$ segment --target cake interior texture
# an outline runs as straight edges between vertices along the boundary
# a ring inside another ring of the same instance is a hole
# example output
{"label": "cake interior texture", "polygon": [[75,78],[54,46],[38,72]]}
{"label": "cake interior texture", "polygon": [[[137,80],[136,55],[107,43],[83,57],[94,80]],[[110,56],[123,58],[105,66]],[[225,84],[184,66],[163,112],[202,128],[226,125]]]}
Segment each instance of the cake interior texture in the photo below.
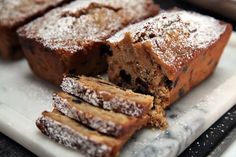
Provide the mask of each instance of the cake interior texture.
{"label": "cake interior texture", "polygon": [[147,123],[147,118],[140,119],[137,121],[137,125],[128,130],[124,135],[115,138],[113,137],[102,134],[75,121],[59,112],[58,110],[54,109],[51,113],[46,111],[42,113],[42,117],[39,118],[36,122],[37,127],[39,128],[41,132],[53,140],[59,143],[64,145],[64,146],[79,150],[89,156],[94,157],[114,157],[119,155],[120,151],[123,146],[136,131],[141,128]]}
{"label": "cake interior texture", "polygon": [[112,50],[112,54],[108,59],[109,68],[108,73],[109,79],[117,85],[133,89],[133,90],[152,95],[155,97],[154,106],[150,114],[152,118],[151,124],[155,126],[167,127],[167,123],[164,117],[165,113],[164,110],[174,102],[190,91],[190,89],[197,85],[204,80],[211,74],[212,74],[218,63],[224,48],[230,36],[232,29],[231,25],[217,20],[211,17],[201,15],[197,13],[180,10],[172,10],[174,11],[163,12],[154,17],[130,26],[122,30],[109,39],[107,41]]}
{"label": "cake interior texture", "polygon": [[[134,117],[128,116],[123,114],[105,110],[101,108],[97,107],[86,102],[79,98],[63,92],[59,92],[59,93],[53,95],[53,104],[56,109],[65,115],[71,118],[76,120],[84,125],[104,134],[114,136],[116,137],[121,136],[125,134],[134,128],[138,125],[139,119]],[[147,117],[147,115],[144,116]]]}
{"label": "cake interior texture", "polygon": [[114,84],[104,80],[96,78],[90,77],[80,76],[76,76],[78,77],[65,77],[62,82],[61,86],[63,91],[64,91],[71,94],[76,96],[95,106],[100,107],[106,110],[110,110],[115,112],[122,113],[129,116],[140,117],[147,114],[149,112],[153,105],[153,98],[152,96],[136,93],[131,90],[128,90],[122,89]]}

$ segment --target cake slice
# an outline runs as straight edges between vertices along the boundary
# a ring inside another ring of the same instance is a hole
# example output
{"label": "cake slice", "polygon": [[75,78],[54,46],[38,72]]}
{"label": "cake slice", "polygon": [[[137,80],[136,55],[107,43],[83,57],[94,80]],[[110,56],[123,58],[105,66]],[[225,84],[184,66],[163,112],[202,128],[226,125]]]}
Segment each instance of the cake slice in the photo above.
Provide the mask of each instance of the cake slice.
{"label": "cake slice", "polygon": [[60,92],[53,95],[53,104],[56,109],[61,112],[65,115],[71,118],[76,120],[81,123],[95,130],[104,134],[111,135],[117,137],[117,136],[121,136],[127,133],[130,129],[135,128],[141,124],[137,124],[140,120],[137,118],[131,117],[118,113],[113,112],[111,111],[107,111],[89,104],[78,98],[69,94],[62,92]]}
{"label": "cake slice", "polygon": [[91,77],[81,76],[74,77],[76,76],[72,77],[65,77],[61,85],[62,90],[66,92],[76,96],[93,105],[108,110],[116,112],[125,114],[125,115],[137,117],[141,117],[145,115],[149,112],[153,105],[153,98],[152,96],[135,93],[130,90],[128,90],[122,89],[115,85],[107,81],[100,79]]}
{"label": "cake slice", "polygon": [[121,29],[130,24],[154,15],[158,13],[159,7],[154,4],[152,0],[137,0],[133,1],[127,0],[87,0],[85,1],[77,0],[68,5],[53,10],[44,16],[26,25],[18,30],[19,38],[27,60],[31,68],[36,75],[55,84],[60,85],[64,74],[75,74],[94,75],[105,72],[107,69],[106,55],[110,53],[109,49],[105,44],[105,40]]}
{"label": "cake slice", "polygon": [[51,1],[43,0],[1,0],[0,3],[0,42],[0,57],[4,59],[17,59],[22,58],[23,54],[16,32],[17,28],[42,15],[49,10],[56,7],[57,6],[62,4],[63,3],[71,1],[69,0],[49,0]]}
{"label": "cake slice", "polygon": [[163,114],[163,109],[164,109],[187,93],[195,86],[204,80],[211,74],[212,74],[218,63],[221,55],[227,43],[232,31],[232,28],[230,24],[217,20],[211,17],[202,15],[197,13],[180,10],[172,10],[174,11],[163,12],[154,17],[133,25],[131,25],[119,32],[109,39],[107,41],[112,50],[112,55],[108,57],[108,62],[109,66],[108,73],[109,80],[117,85],[132,89],[144,93],[152,94],[155,98],[154,102],[155,106],[151,113],[153,119],[152,124],[159,126],[160,118],[159,113]]}
{"label": "cake slice", "polygon": [[115,138],[100,134],[96,131],[90,129],[63,115],[55,109],[53,112],[42,112],[43,116],[36,121],[36,125],[41,131],[45,135],[57,142],[64,145],[64,146],[79,150],[91,157],[113,157],[118,155],[122,147],[127,141],[135,132],[136,130],[141,128],[143,124],[145,124],[147,120],[145,119],[140,119],[137,126],[129,130],[123,137]]}

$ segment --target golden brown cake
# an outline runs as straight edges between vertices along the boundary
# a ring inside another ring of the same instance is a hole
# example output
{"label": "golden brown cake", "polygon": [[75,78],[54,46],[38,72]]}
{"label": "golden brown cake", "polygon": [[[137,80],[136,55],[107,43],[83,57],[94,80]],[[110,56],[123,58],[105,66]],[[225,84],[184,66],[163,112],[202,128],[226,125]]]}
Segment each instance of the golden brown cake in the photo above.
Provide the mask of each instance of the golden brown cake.
{"label": "golden brown cake", "polygon": [[112,54],[108,59],[109,68],[108,71],[109,80],[120,86],[126,87],[135,90],[153,95],[155,98],[155,106],[150,114],[152,118],[151,124],[157,126],[166,124],[163,110],[164,109],[187,93],[195,86],[212,74],[218,63],[225,46],[227,43],[231,33],[232,29],[231,25],[217,20],[211,17],[205,16],[197,13],[180,10],[172,10],[174,11],[163,12],[154,17],[128,27],[122,30],[109,39],[107,41],[112,50]]}
{"label": "golden brown cake", "polygon": [[109,48],[104,44],[105,40],[121,29],[130,24],[154,15],[158,13],[159,7],[154,4],[152,0],[137,0],[133,1],[127,0],[90,0],[84,1],[78,0],[66,6],[53,10],[44,16],[19,29],[18,32],[21,44],[29,64],[34,73],[40,77],[53,83],[58,85],[62,82],[63,74],[74,74],[95,75],[106,71],[107,67],[106,59],[106,55],[110,53]]}
{"label": "golden brown cake", "polygon": [[130,117],[122,114],[104,110],[104,109],[99,108],[85,102],[83,100],[69,94],[62,92],[58,92],[60,93],[55,93],[53,96],[53,104],[56,109],[61,112],[65,115],[71,118],[76,120],[81,123],[95,130],[104,134],[111,135],[116,137],[118,136],[122,136],[127,133],[130,129],[134,128],[138,125],[139,119],[134,117]]}
{"label": "golden brown cake", "polygon": [[49,10],[56,7],[57,6],[62,4],[63,3],[71,1],[69,0],[1,0],[0,3],[0,42],[0,57],[4,59],[18,59],[22,57],[23,55],[18,39],[16,31],[16,29],[34,19],[42,15]]}
{"label": "golden brown cake", "polygon": [[137,125],[129,130],[125,135],[118,138],[116,138],[100,134],[96,131],[90,129],[71,119],[63,115],[55,109],[53,112],[43,112],[43,116],[39,118],[36,122],[37,127],[41,130],[41,132],[50,138],[59,143],[67,147],[80,150],[89,156],[94,157],[113,157],[118,156],[120,151],[122,147],[127,141],[135,132],[137,130],[141,128],[144,123],[144,126],[147,122],[147,119],[140,119]]}
{"label": "golden brown cake", "polygon": [[131,116],[137,117],[141,117],[145,115],[150,111],[153,106],[153,98],[152,96],[135,93],[130,90],[128,90],[122,89],[115,85],[107,81],[100,79],[91,77],[79,76],[77,76],[72,77],[65,77],[62,82],[61,86],[63,91],[79,97],[85,101],[95,106],[100,107],[104,109],[109,110],[116,112],[125,114]]}

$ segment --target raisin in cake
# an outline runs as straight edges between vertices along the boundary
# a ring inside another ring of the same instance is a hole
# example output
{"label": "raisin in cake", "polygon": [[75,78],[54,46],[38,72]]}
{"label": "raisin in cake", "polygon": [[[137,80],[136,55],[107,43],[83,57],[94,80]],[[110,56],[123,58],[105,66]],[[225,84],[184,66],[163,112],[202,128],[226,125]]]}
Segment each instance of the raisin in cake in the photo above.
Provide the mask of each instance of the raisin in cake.
{"label": "raisin in cake", "polygon": [[55,93],[53,96],[53,104],[56,109],[61,112],[65,115],[71,118],[76,120],[81,123],[97,131],[107,135],[116,136],[114,137],[122,136],[138,125],[139,119],[134,117],[130,117],[122,114],[104,110],[104,109],[99,108],[85,102],[77,97],[71,95],[63,92],[58,92],[60,93]]}
{"label": "raisin in cake", "polygon": [[1,0],[0,3],[0,33],[1,31],[0,38],[0,57],[4,59],[18,59],[22,57],[23,55],[18,39],[16,31],[16,29],[34,19],[39,16],[44,14],[47,11],[63,3],[71,1],[69,0],[49,0],[51,1],[43,0]]}
{"label": "raisin in cake", "polygon": [[117,85],[130,88],[141,92],[150,94],[155,97],[155,106],[158,111],[153,110],[151,113],[153,119],[152,124],[157,126],[159,122],[156,117],[161,117],[159,113],[168,106],[175,101],[186,94],[192,88],[212,74],[218,63],[219,59],[230,36],[232,29],[231,25],[207,16],[201,15],[197,13],[180,10],[173,10],[175,11],[164,12],[152,18],[146,20],[137,24],[132,25],[124,29],[109,39],[107,41],[112,50],[112,55],[108,59],[109,68],[108,73],[109,79]]}
{"label": "raisin in cake", "polygon": [[104,72],[107,68],[106,58],[106,54],[110,52],[105,44],[105,40],[118,31],[129,24],[136,22],[156,14],[160,8],[154,4],[152,0],[137,0],[133,1],[127,0],[90,0],[84,1],[78,0],[66,6],[54,10],[42,17],[19,29],[18,32],[20,40],[24,53],[33,72],[42,78],[58,85],[60,84],[65,73],[75,74],[94,75]]}
{"label": "raisin in cake", "polygon": [[80,76],[74,77],[76,76],[72,77],[65,77],[62,82],[61,86],[63,91],[64,91],[71,94],[76,96],[95,106],[100,107],[104,109],[109,110],[116,112],[125,114],[130,116],[139,117],[146,115],[150,111],[153,106],[153,98],[152,96],[135,93],[130,90],[128,90],[122,89],[115,85],[107,81],[101,79],[90,77]]}
{"label": "raisin in cake", "polygon": [[59,143],[71,148],[80,150],[89,156],[94,157],[113,157],[118,156],[120,151],[122,147],[127,141],[135,132],[137,130],[147,123],[147,119],[141,119],[137,122],[138,124],[127,132],[124,136],[117,138],[112,137],[101,134],[96,131],[90,129],[63,115],[55,109],[53,112],[43,112],[43,116],[39,118],[36,122],[37,127],[41,130],[42,133]]}

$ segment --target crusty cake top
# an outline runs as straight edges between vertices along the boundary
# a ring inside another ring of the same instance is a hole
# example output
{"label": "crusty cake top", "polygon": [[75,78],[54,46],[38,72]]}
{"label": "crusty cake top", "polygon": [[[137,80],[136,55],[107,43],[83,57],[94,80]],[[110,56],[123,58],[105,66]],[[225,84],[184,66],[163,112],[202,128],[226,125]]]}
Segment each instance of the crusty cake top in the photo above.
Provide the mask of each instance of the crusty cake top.
{"label": "crusty cake top", "polygon": [[227,25],[211,17],[202,15],[194,12],[190,12],[181,10],[172,10],[174,11],[163,12],[156,16],[148,19],[136,24],[127,27],[116,34],[109,39],[108,40],[109,43],[117,43],[124,39],[125,34],[130,36],[133,44],[142,43],[149,43],[155,55],[158,59],[160,61],[174,73],[181,70],[187,64],[200,52],[204,52],[203,49],[207,49],[209,47],[219,39],[221,35],[226,29]]}
{"label": "crusty cake top", "polygon": [[[22,28],[18,30],[19,35],[27,38],[36,40],[41,43],[46,47],[53,50],[60,50],[72,53],[82,50],[85,46],[93,44],[93,42],[102,42],[109,37],[122,28],[128,24],[142,19],[149,16],[153,12],[158,12],[151,10],[153,6],[153,0],[137,0],[133,1],[127,0],[87,0],[85,1],[79,0],[60,8],[55,9],[48,13],[44,16],[28,24]],[[149,11],[145,10],[149,9]]]}
{"label": "crusty cake top", "polygon": [[64,1],[66,0],[0,0],[0,26],[8,27],[9,28],[16,27],[23,24],[31,17],[39,13],[40,13],[49,7],[55,6]]}

